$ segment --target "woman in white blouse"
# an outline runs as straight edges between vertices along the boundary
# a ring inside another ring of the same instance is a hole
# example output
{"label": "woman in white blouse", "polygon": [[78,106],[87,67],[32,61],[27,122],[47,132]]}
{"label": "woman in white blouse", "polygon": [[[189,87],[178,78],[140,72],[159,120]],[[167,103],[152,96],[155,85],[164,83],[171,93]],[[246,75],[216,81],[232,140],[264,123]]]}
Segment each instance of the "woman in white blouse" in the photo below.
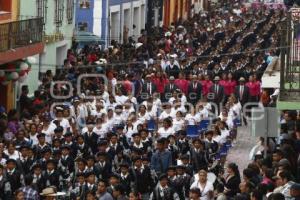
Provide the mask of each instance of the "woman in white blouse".
{"label": "woman in white blouse", "polygon": [[144,105],[140,105],[139,109],[138,118],[139,122],[142,124],[143,124],[148,121],[150,120],[150,116],[149,115],[146,111],[146,106]]}
{"label": "woman in white blouse", "polygon": [[165,118],[167,119],[164,119],[163,123],[163,127],[159,128],[157,132],[157,137],[160,138],[166,138],[171,135],[174,135],[175,133],[174,129],[172,127],[172,122],[169,118]]}
{"label": "woman in white blouse", "polygon": [[189,109],[189,113],[185,116],[186,125],[196,125],[198,124],[200,120],[199,115],[196,115],[195,110],[193,107],[189,107],[190,111]]}
{"label": "woman in white blouse", "polygon": [[213,183],[209,182],[207,179],[207,172],[204,170],[200,170],[195,176],[195,180],[192,184],[190,188],[196,188],[200,189],[201,193],[201,200],[209,200],[213,199],[213,192],[214,190]]}
{"label": "woman in white blouse", "polygon": [[180,131],[178,130],[183,130],[185,123],[182,112],[181,111],[177,111],[176,116],[175,120],[174,118],[173,121],[173,128],[175,132]]}

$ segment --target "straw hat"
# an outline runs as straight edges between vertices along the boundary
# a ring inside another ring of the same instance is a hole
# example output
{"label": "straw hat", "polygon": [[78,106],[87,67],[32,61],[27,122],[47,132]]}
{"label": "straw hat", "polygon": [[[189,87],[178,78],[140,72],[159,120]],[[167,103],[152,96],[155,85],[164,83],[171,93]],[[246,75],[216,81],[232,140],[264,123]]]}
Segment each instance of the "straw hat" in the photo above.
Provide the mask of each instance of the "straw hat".
{"label": "straw hat", "polygon": [[40,193],[40,196],[46,196],[50,197],[61,196],[67,195],[63,192],[56,192],[56,188],[54,187],[48,187],[42,190],[42,193]]}

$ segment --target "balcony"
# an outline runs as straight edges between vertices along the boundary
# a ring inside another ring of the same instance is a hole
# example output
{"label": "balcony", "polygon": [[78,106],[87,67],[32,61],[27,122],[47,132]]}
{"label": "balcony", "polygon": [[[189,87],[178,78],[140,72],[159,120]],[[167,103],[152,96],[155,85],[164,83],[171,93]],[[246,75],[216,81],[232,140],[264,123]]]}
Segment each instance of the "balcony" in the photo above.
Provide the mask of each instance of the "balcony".
{"label": "balcony", "polygon": [[43,51],[44,46],[42,42],[43,40],[43,18],[34,18],[30,19],[10,22],[8,23],[0,24],[0,64],[1,64],[33,55],[40,53]]}
{"label": "balcony", "polygon": [[294,11],[290,10],[288,16],[281,24],[281,52],[280,81],[280,94],[278,102],[277,107],[282,110],[291,110],[300,109],[300,48],[300,26],[298,25],[300,21],[300,17],[293,17],[293,12]]}

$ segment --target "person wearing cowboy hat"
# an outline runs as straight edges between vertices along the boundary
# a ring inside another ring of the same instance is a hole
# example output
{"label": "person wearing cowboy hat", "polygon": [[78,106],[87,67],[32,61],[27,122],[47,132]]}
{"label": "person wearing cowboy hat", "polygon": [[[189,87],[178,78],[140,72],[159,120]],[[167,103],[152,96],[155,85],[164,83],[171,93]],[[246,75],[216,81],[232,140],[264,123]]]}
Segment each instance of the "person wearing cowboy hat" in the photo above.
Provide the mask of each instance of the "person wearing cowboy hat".
{"label": "person wearing cowboy hat", "polygon": [[[247,103],[249,102],[249,90],[248,86],[245,85],[245,79],[244,77],[240,77],[239,82],[239,86],[238,84],[235,88],[235,90],[234,94],[236,98],[240,103],[242,107]],[[247,113],[243,113],[243,120],[245,124],[246,125],[247,125],[247,121],[244,115],[247,115]]]}
{"label": "person wearing cowboy hat", "polygon": [[60,196],[64,196],[66,194],[62,192],[57,192],[57,188],[53,186],[49,186],[51,187],[48,187],[42,190],[42,193],[40,193],[40,196],[44,197],[45,200],[54,200],[58,197]]}
{"label": "person wearing cowboy hat", "polygon": [[174,92],[175,91],[180,88],[177,87],[177,85],[175,85],[174,80],[175,82],[175,78],[174,76],[170,76],[169,79],[169,84],[166,85],[164,89],[164,93],[163,98],[164,101],[168,101],[172,96]]}
{"label": "person wearing cowboy hat", "polygon": [[216,108],[218,109],[217,112],[218,115],[220,111],[220,107],[223,105],[225,96],[224,91],[224,87],[219,84],[220,78],[219,76],[215,76],[214,80],[214,84],[210,87],[209,93],[207,97],[208,100],[216,104],[216,105],[212,107],[214,112],[215,106],[217,106]]}

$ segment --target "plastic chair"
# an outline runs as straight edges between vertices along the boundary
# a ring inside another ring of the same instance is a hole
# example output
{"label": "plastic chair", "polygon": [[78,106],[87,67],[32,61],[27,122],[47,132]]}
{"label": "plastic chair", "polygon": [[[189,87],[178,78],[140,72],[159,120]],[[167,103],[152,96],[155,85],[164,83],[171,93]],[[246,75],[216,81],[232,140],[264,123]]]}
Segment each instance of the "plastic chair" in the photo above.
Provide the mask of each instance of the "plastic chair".
{"label": "plastic chair", "polygon": [[156,123],[154,119],[150,119],[148,122],[147,128],[148,126],[148,131],[152,131],[156,130]]}
{"label": "plastic chair", "polygon": [[198,130],[197,125],[188,125],[187,128],[186,133],[187,131],[187,136],[190,137],[196,137],[200,134],[198,134]]}
{"label": "plastic chair", "polygon": [[237,118],[236,118],[233,120],[234,126],[239,127],[237,126],[241,126],[241,120]]}
{"label": "plastic chair", "polygon": [[207,130],[210,122],[209,120],[203,120],[199,123],[198,130],[199,132],[203,132]]}

